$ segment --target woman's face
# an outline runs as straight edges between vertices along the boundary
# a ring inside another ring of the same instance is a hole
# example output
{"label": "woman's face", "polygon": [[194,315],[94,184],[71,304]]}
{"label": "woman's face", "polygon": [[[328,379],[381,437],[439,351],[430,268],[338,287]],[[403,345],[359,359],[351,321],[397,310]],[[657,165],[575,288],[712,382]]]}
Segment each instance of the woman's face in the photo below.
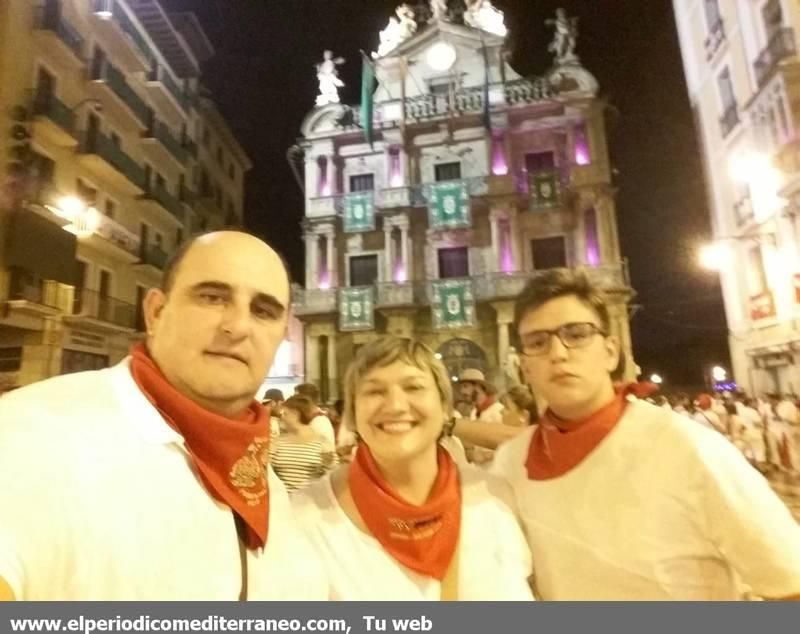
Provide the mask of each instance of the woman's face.
{"label": "woman's face", "polygon": [[378,462],[394,462],[410,460],[429,452],[435,455],[445,416],[444,408],[432,372],[401,361],[396,361],[386,366],[374,368],[367,372],[356,387],[355,398],[355,424],[360,437],[367,445]]}
{"label": "woman's face", "polygon": [[503,401],[504,408],[502,421],[504,425],[516,426],[527,426],[528,422],[528,413],[520,408],[509,398],[504,398]]}

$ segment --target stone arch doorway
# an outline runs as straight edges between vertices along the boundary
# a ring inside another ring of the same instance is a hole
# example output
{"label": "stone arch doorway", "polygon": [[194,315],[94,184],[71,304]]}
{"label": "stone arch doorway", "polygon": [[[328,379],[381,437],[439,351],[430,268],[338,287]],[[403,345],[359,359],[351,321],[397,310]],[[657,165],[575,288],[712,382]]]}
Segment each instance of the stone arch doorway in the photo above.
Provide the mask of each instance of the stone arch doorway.
{"label": "stone arch doorway", "polygon": [[486,375],[488,367],[488,363],[486,354],[480,346],[469,340],[461,338],[454,338],[446,342],[439,347],[437,352],[448,371],[451,378],[457,378],[464,369],[471,368],[478,369]]}

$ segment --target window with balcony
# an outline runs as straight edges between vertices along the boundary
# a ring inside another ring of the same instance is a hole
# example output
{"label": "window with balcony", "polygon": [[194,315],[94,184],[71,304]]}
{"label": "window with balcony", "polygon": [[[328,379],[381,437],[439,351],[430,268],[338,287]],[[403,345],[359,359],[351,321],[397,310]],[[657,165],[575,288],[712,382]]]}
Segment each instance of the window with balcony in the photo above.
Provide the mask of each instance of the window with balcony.
{"label": "window with balcony", "polygon": [[42,67],[39,67],[37,73],[35,96],[35,108],[36,112],[49,110],[50,101],[55,94],[56,79],[52,73]]}
{"label": "window with balcony", "polygon": [[531,240],[532,265],[535,270],[540,270],[556,268],[563,268],[567,266],[566,240],[564,236],[535,239]]}
{"label": "window with balcony", "polygon": [[360,286],[367,286],[375,284],[379,280],[378,271],[378,255],[362,255],[360,256],[351,256],[349,259],[349,284],[351,287]]}
{"label": "window with balcony", "polygon": [[729,68],[726,67],[718,77],[718,87],[722,109],[722,115],[720,118],[721,131],[723,138],[727,137],[739,122],[738,107]]}
{"label": "window with balcony", "polygon": [[106,75],[106,69],[108,62],[105,52],[99,47],[94,47],[90,68],[90,76],[91,80],[96,81],[104,79]]}
{"label": "window with balcony", "polygon": [[457,247],[455,248],[442,248],[438,250],[439,279],[469,277],[469,256],[467,247]]}
{"label": "window with balcony", "polygon": [[81,179],[79,177],[76,182],[76,191],[77,197],[81,199],[87,206],[97,206],[98,191]]}
{"label": "window with balcony", "polygon": [[98,293],[100,298],[110,298],[111,296],[112,273],[109,271],[100,269],[99,278]]}
{"label": "window with balcony", "polygon": [[104,209],[104,213],[109,219],[114,219],[116,211],[116,205],[115,201],[107,198],[105,201]]}
{"label": "window with balcony", "polygon": [[16,372],[21,369],[23,354],[23,349],[20,345],[15,347],[0,347],[0,372]]}
{"label": "window with balcony", "polygon": [[435,165],[435,180],[438,182],[444,181],[461,180],[461,162],[449,162],[447,163],[440,163]]}
{"label": "window with balcony", "polygon": [[37,202],[45,203],[46,194],[55,181],[55,162],[50,158],[35,151],[30,151],[30,171],[31,199]]}
{"label": "window with balcony", "polygon": [[374,190],[374,175],[370,173],[371,174],[364,174],[354,175],[350,177],[350,192],[370,191]]}

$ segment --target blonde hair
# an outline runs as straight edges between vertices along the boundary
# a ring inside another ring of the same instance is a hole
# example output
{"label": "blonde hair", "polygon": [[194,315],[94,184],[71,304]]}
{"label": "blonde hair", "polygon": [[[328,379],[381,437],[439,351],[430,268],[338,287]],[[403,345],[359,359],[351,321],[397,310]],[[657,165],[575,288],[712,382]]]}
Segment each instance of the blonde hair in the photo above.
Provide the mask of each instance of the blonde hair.
{"label": "blonde hair", "polygon": [[408,364],[431,373],[440,396],[446,416],[451,413],[453,400],[452,387],[446,368],[435,356],[433,351],[425,344],[411,339],[388,335],[383,335],[378,339],[363,346],[359,351],[347,371],[344,383],[344,418],[350,428],[355,428],[355,404],[357,388],[367,373],[376,368],[387,366],[398,361]]}

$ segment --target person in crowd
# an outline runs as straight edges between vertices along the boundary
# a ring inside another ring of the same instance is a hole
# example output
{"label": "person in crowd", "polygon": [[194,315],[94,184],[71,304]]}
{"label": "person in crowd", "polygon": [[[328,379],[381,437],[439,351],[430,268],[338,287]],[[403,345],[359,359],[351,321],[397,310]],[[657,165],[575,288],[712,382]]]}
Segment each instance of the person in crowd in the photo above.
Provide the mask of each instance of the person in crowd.
{"label": "person in crowd", "polygon": [[292,396],[283,405],[283,423],[287,432],[272,443],[270,450],[270,464],[290,493],[304,487],[308,484],[324,475],[338,464],[338,457],[335,451],[330,450],[314,431],[310,429],[310,424],[316,412],[316,406],[310,399],[300,396]]}
{"label": "person in crowd", "polygon": [[717,413],[712,408],[713,404],[712,397],[707,394],[700,394],[692,405],[690,413],[692,419],[708,428],[723,434],[727,434],[727,426],[725,426]]}
{"label": "person in crowd", "polygon": [[511,481],[535,563],[535,587],[543,599],[578,600],[741,599],[741,581],[755,594],[766,599],[800,599],[800,527],[764,479],[726,438],[692,421],[639,400],[628,401],[625,388],[614,392],[612,375],[619,361],[620,345],[611,334],[611,319],[606,297],[581,273],[570,271],[546,271],[529,282],[516,301],[514,326],[526,381],[549,405],[539,422],[499,448],[493,470]]}
{"label": "person in crowd", "polygon": [[309,426],[323,441],[328,448],[335,451],[336,445],[336,436],[332,422],[325,411],[319,406],[320,400],[320,395],[319,388],[315,385],[311,383],[305,383],[295,386],[295,395],[304,396],[313,402],[315,406],[315,414]]}
{"label": "person in crowd", "polygon": [[509,390],[504,396],[502,400],[504,407],[503,418],[502,422],[506,425],[522,427],[526,427],[537,422],[539,417],[536,401],[533,395],[528,387],[524,385],[516,385]]}
{"label": "person in crowd", "polygon": [[341,600],[528,600],[532,598],[527,580],[532,571],[529,552],[514,512],[507,483],[471,466],[459,467],[438,442],[452,411],[452,387],[446,369],[427,346],[416,341],[387,335],[360,348],[345,377],[345,419],[353,422],[360,440],[353,462],[293,496],[295,512],[303,531],[315,546],[330,578],[331,598]]}
{"label": "person in crowd", "polygon": [[0,599],[41,600],[215,600],[323,598],[327,593],[324,574],[295,530],[286,489],[268,466],[270,431],[267,411],[254,399],[286,330],[290,288],[287,272],[280,257],[260,239],[240,231],[222,231],[197,236],[183,245],[166,267],[161,287],[149,290],[144,300],[146,340],[132,348],[131,355],[113,368],[56,377],[18,390],[0,400]]}
{"label": "person in crowd", "polygon": [[503,406],[497,398],[497,391],[494,386],[486,382],[483,372],[474,368],[469,368],[462,371],[458,380],[458,391],[461,399],[470,402],[472,406],[469,418],[483,422],[498,423],[502,421]]}
{"label": "person in crowd", "polygon": [[270,417],[270,421],[271,435],[273,439],[281,435],[281,426],[282,406],[285,400],[282,390],[275,388],[271,388],[266,391],[262,400],[262,403],[269,413]]}

